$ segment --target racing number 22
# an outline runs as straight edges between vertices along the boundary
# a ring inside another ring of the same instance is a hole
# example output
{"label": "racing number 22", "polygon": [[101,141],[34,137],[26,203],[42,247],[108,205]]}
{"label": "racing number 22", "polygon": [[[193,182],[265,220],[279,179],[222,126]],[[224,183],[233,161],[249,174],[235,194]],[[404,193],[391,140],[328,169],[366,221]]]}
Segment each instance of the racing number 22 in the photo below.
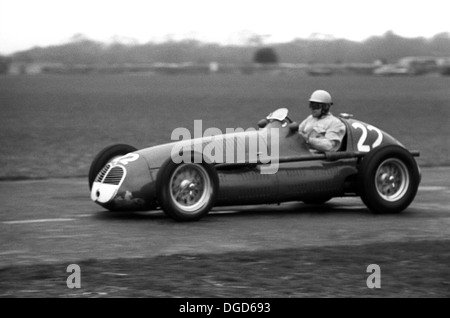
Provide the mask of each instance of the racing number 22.
{"label": "racing number 22", "polygon": [[[362,134],[357,144],[358,151],[364,152],[368,152],[372,149],[377,147],[381,144],[383,137],[383,135],[381,131],[377,128],[371,125],[366,126],[360,123],[353,123],[352,126],[356,129],[360,129],[362,130]],[[370,131],[374,131],[377,133],[377,137],[373,144],[371,146],[367,145],[364,144],[367,138],[368,134],[368,130]]]}

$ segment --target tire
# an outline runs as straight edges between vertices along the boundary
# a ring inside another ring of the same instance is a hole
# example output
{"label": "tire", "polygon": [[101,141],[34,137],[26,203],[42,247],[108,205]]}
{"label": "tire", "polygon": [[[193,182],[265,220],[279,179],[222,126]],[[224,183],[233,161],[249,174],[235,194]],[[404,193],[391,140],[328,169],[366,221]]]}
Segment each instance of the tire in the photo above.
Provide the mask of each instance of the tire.
{"label": "tire", "polygon": [[[215,204],[217,198],[219,186],[219,180],[215,168],[205,162],[197,163],[183,163],[176,164],[169,158],[163,165],[157,175],[157,196],[159,203],[166,215],[178,221],[194,221],[198,220],[207,214]],[[173,191],[178,188],[178,191]]]}
{"label": "tire", "polygon": [[399,146],[393,145],[383,147],[367,154],[362,161],[358,177],[358,187],[361,198],[365,205],[372,211],[376,213],[392,214],[401,212],[408,207],[415,197],[417,192],[421,177],[417,163],[411,154],[405,149]]}
{"label": "tire", "polygon": [[122,156],[128,153],[138,150],[134,147],[129,145],[123,144],[116,144],[107,147],[100,151],[96,156],[91,164],[88,175],[89,189],[91,190],[94,181],[97,175],[104,166],[113,159],[117,157]]}

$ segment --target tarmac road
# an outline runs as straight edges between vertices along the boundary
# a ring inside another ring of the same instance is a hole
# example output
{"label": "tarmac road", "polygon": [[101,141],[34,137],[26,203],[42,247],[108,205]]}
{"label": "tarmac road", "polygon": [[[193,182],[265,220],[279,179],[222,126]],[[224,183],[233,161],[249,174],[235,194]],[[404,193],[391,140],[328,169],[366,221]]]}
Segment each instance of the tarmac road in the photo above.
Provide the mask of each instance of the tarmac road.
{"label": "tarmac road", "polygon": [[0,268],[10,265],[65,262],[69,264],[81,260],[98,258],[102,259],[148,257],[159,255],[199,253],[214,253],[299,247],[361,244],[377,242],[392,242],[416,240],[438,240],[450,238],[450,167],[422,168],[422,182],[415,200],[407,210],[398,215],[375,215],[369,212],[358,198],[336,198],[321,206],[314,206],[296,202],[274,205],[215,208],[210,215],[197,222],[189,223],[176,223],[159,211],[142,213],[110,213],[90,201],[87,180],[83,179],[58,179],[0,182],[1,209],[0,214]]}

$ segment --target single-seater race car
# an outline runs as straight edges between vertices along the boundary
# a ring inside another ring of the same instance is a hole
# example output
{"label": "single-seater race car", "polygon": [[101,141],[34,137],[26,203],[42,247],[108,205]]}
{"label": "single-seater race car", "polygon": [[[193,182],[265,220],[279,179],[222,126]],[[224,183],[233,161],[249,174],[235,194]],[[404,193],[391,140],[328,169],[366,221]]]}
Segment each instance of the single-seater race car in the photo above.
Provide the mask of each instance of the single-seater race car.
{"label": "single-seater race car", "polygon": [[371,125],[354,119],[348,114],[340,114],[339,118],[346,125],[346,133],[339,151],[322,153],[311,151],[305,140],[298,132],[298,124],[289,119],[287,108],[280,108],[258,122],[259,128],[224,134],[213,134],[192,139],[183,139],[169,143],[138,150],[130,145],[118,144],[107,147],[99,152],[92,162],[89,172],[89,185],[92,201],[111,211],[147,211],[161,208],[168,216],[178,221],[189,221],[198,220],[204,216],[215,206],[270,204],[292,201],[302,201],[309,204],[321,204],[335,197],[359,196],[367,207],[375,213],[399,213],[408,207],[415,197],[421,178],[419,167],[414,157],[419,155],[419,151],[409,151],[397,140],[385,132]]}

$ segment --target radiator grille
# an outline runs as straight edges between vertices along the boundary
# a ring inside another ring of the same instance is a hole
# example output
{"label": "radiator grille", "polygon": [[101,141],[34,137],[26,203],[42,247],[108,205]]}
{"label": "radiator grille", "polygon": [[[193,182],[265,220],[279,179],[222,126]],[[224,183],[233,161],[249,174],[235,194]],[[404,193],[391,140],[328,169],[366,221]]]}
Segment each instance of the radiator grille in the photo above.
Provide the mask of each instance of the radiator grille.
{"label": "radiator grille", "polygon": [[123,168],[119,166],[115,166],[109,170],[106,176],[102,182],[106,184],[119,185],[122,180],[123,175],[124,177],[124,172]]}
{"label": "radiator grille", "polygon": [[119,185],[121,182],[124,176],[124,168],[120,166],[116,166],[111,168],[111,164],[107,164],[99,173],[97,176],[95,181],[101,183],[115,185]]}
{"label": "radiator grille", "polygon": [[107,172],[111,166],[112,165],[108,164],[107,165],[106,164],[98,174],[95,180],[97,182],[102,182],[102,181],[104,178]]}

